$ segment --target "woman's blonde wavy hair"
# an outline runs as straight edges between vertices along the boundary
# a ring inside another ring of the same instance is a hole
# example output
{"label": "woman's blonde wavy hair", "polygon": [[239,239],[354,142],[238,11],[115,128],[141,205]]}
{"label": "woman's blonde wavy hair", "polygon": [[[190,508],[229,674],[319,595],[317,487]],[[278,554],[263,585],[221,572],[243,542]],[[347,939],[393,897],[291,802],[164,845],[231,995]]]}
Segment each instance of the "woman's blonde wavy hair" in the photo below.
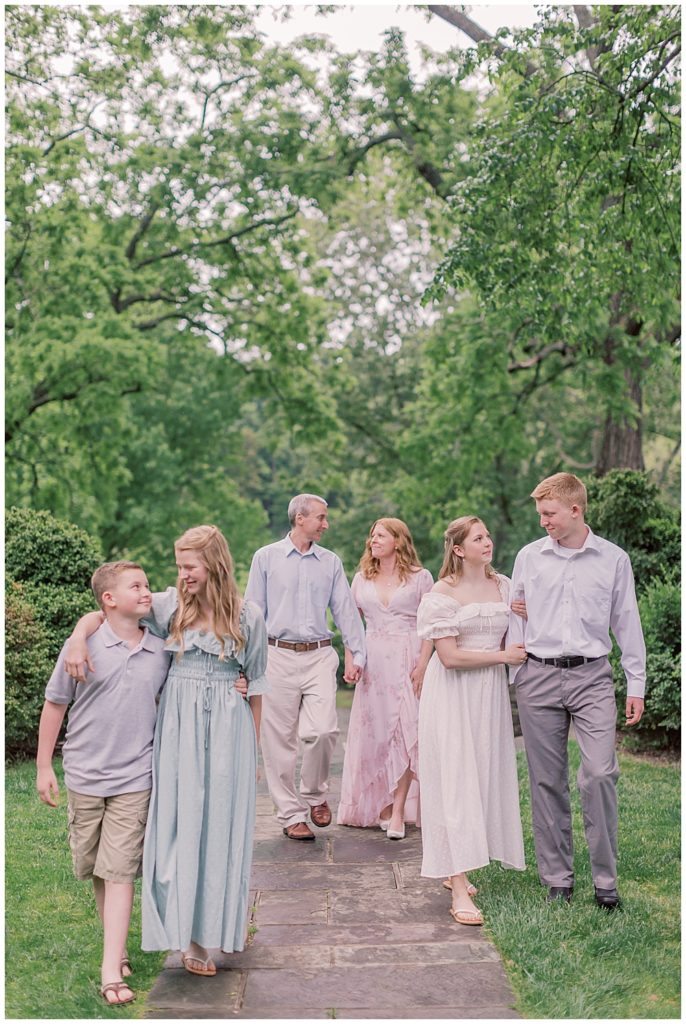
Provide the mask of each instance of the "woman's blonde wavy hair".
{"label": "woman's blonde wavy hair", "polygon": [[396,566],[401,580],[405,583],[415,568],[421,568],[422,564],[418,556],[409,530],[406,524],[397,518],[384,517],[377,520],[372,524],[358,568],[363,577],[367,579],[373,579],[378,575],[380,568],[379,560],[371,554],[371,537],[376,526],[381,526],[391,534],[396,542]]}
{"label": "woman's blonde wavy hair", "polygon": [[[219,529],[212,525],[202,525],[188,530],[175,542],[175,552],[188,550],[197,552],[208,572],[205,595],[206,602],[211,610],[212,629],[222,646],[225,638],[228,637],[235,641],[238,651],[243,647],[245,640],[240,630],[239,619],[242,602],[235,580],[233,562],[227,541]],[[179,645],[179,658],[183,652],[183,631],[192,626],[202,615],[200,600],[196,594],[189,594],[180,576],[177,581],[178,597],[178,606],[172,625],[171,636]],[[224,660],[223,648],[219,659]]]}
{"label": "woman's blonde wavy hair", "polygon": [[[453,550],[455,545],[462,546],[472,527],[477,524],[485,525],[479,517],[473,516],[464,516],[452,521],[449,525],[444,534],[445,551],[443,563],[438,575],[438,579],[451,578],[456,579],[463,573],[463,558]],[[490,578],[497,578],[497,573],[489,563],[485,568],[486,576]]]}

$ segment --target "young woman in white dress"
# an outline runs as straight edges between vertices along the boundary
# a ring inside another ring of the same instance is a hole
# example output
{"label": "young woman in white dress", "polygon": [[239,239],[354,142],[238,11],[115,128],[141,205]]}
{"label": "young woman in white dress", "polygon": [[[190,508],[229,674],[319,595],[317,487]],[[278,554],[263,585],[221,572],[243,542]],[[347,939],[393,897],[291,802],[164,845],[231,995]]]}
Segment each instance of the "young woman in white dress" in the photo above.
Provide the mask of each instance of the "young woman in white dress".
{"label": "young woman in white dress", "polygon": [[449,878],[445,885],[452,890],[451,914],[456,922],[466,925],[481,925],[484,919],[472,900],[475,890],[465,874],[498,858],[506,867],[524,870],[524,860],[514,739],[505,665],[520,665],[527,657],[521,644],[504,645],[509,613],[509,580],[492,569],[493,542],[483,522],[473,515],[454,520],[445,532],[445,558],[436,584],[420,603],[417,625],[418,636],[434,642],[435,650],[424,677],[419,713],[419,779],[422,796],[423,877]]}

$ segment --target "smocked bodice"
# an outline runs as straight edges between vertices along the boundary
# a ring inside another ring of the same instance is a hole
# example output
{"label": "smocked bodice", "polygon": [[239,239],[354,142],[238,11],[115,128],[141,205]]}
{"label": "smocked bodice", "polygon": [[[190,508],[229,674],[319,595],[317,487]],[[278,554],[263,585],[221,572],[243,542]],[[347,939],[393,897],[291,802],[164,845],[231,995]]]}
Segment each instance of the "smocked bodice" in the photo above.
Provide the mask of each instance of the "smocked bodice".
{"label": "smocked bodice", "polygon": [[503,599],[499,601],[466,604],[462,605],[447,595],[434,591],[424,596],[419,607],[417,622],[417,632],[422,639],[436,639],[454,636],[458,645],[469,650],[494,650],[501,646],[502,639],[508,627],[509,615],[508,595],[509,591],[509,579],[498,575],[498,585]]}

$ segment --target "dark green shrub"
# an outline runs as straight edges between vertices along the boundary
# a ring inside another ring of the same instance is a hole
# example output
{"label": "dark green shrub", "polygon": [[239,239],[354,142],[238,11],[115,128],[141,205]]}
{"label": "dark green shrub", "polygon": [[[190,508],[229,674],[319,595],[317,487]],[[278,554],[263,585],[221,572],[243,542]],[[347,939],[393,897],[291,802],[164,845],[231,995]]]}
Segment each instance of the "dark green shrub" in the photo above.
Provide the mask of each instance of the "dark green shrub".
{"label": "dark green shrub", "polygon": [[45,686],[55,663],[50,653],[47,633],[36,617],[34,606],[25,598],[22,585],[9,581],[6,592],[5,617],[5,671],[6,675],[5,692],[5,741],[8,754],[16,753],[26,745],[30,750],[31,740],[37,737],[37,728],[44,697]]}
{"label": "dark green shrub", "polygon": [[23,509],[9,509],[6,520],[6,675],[5,686],[6,700],[5,723],[6,754],[12,756],[32,754],[36,747],[38,726],[46,685],[63,644],[80,614],[96,607],[89,584],[93,570],[102,560],[96,544],[85,532],[46,513]]}
{"label": "dark green shrub", "polygon": [[637,589],[639,593],[657,579],[679,579],[681,554],[680,546],[681,542],[678,511],[661,503],[658,490],[645,473],[632,470],[613,470],[605,476],[586,481],[589,503],[587,519],[595,532],[623,548],[631,558]]}
{"label": "dark green shrub", "polygon": [[[681,678],[680,667],[680,530],[678,512],[663,504],[658,490],[645,473],[629,470],[613,470],[603,478],[586,481],[589,499],[588,519],[594,531],[625,549],[631,557],[647,653],[647,677],[645,710],[640,725],[625,732],[633,744],[654,747],[678,747],[680,735]],[[616,644],[611,657],[615,676],[620,723],[624,717],[626,685]]]}
{"label": "dark green shrub", "polygon": [[6,513],[5,538],[5,566],[7,575],[16,581],[65,587],[71,586],[83,590],[88,589],[93,571],[103,560],[97,542],[79,527],[55,518],[50,512],[21,508],[9,508]]}
{"label": "dark green shrub", "polygon": [[671,746],[678,745],[680,730],[681,678],[680,659],[680,618],[681,610],[680,589],[675,583],[658,581],[648,587],[640,597],[639,604],[647,651],[647,696],[646,707],[641,724],[641,732],[652,732],[651,741],[658,744],[663,737]]}

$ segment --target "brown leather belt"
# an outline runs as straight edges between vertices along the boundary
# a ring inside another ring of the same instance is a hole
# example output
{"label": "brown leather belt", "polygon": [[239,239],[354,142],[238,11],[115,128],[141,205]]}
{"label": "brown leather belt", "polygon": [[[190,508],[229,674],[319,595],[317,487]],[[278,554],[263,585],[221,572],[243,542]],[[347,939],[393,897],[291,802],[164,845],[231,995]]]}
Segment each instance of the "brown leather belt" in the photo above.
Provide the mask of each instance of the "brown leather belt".
{"label": "brown leather belt", "polygon": [[319,648],[323,648],[332,646],[332,641],[330,638],[311,642],[291,642],[269,637],[268,640],[269,645],[279,648],[284,648],[292,651],[301,652],[307,652],[315,650]]}

